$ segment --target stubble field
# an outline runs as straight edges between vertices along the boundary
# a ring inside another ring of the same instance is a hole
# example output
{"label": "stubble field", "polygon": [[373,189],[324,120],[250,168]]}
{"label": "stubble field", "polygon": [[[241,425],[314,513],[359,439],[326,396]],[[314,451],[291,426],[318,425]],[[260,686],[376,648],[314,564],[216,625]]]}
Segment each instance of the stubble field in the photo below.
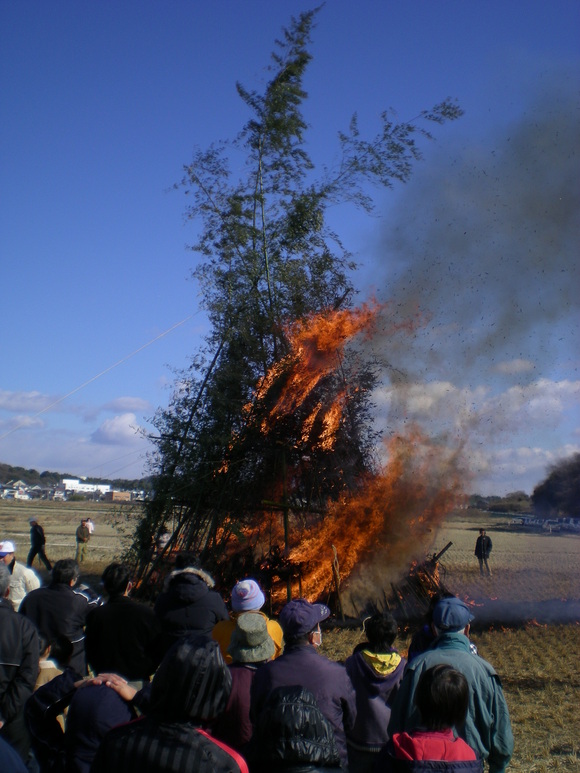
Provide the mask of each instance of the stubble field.
{"label": "stubble field", "polygon": [[[441,567],[444,582],[453,592],[473,602],[475,617],[472,636],[481,656],[490,661],[501,676],[510,711],[515,739],[515,752],[509,770],[534,773],[551,771],[580,772],[580,612],[580,536],[571,534],[526,532],[511,526],[509,517],[463,510],[447,521],[435,536],[429,552],[441,549],[450,541],[454,544],[443,557]],[[90,514],[96,526],[87,561],[82,568],[85,579],[94,585],[105,565],[121,554],[134,524],[134,514],[109,505],[74,503],[17,502],[0,500],[0,538],[16,541],[19,560],[25,561],[29,546],[28,517],[36,516],[47,533],[47,554],[51,560],[74,555],[75,545],[74,532],[81,518]],[[330,657],[342,661],[362,638],[358,630],[333,630],[324,635],[323,651]],[[493,541],[492,578],[480,577],[473,549],[479,527],[486,528]],[[398,645],[402,653],[406,651],[412,632],[403,631]],[[45,581],[48,573],[36,567]]]}

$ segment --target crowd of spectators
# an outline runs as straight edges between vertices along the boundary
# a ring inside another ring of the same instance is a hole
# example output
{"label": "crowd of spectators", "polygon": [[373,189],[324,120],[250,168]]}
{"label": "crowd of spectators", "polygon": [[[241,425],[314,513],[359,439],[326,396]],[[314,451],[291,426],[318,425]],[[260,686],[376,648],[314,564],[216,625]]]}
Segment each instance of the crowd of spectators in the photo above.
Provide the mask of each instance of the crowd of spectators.
{"label": "crowd of spectators", "polygon": [[16,561],[0,542],[0,584],[0,771],[15,773],[179,773],[189,771],[200,773],[333,773],[390,773],[432,771],[503,773],[514,751],[511,724],[500,680],[493,667],[479,656],[470,643],[471,608],[455,596],[437,597],[430,610],[426,629],[418,630],[406,659],[397,649],[398,624],[387,610],[363,621],[364,640],[342,664],[324,657],[319,650],[330,608],[298,598],[285,604],[276,621],[264,614],[265,596],[257,581],[247,577],[232,587],[229,612],[210,575],[189,555],[180,555],[153,607],[131,599],[132,577],[128,566],[113,562],[101,575],[105,600],[79,581],[79,566],[72,558],[55,562],[48,586],[31,587],[22,598],[10,588]]}

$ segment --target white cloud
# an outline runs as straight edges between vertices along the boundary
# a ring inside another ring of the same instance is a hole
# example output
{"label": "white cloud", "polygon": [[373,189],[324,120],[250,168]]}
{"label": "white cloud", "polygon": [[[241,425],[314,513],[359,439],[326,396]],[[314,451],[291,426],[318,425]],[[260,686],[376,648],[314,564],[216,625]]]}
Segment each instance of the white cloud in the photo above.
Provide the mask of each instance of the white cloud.
{"label": "white cloud", "polygon": [[135,444],[139,437],[138,432],[138,423],[135,413],[128,412],[114,417],[110,419],[105,420],[96,431],[91,434],[91,442],[110,445],[130,445]]}
{"label": "white cloud", "polygon": [[55,399],[47,395],[37,391],[23,392],[13,392],[4,390],[0,390],[0,409],[12,412],[29,412],[33,413],[45,410]]}
{"label": "white cloud", "polygon": [[496,372],[505,375],[518,375],[524,373],[531,372],[535,367],[534,363],[529,360],[523,359],[515,359],[513,360],[500,362],[492,369]]}
{"label": "white cloud", "polygon": [[126,412],[141,413],[151,412],[152,408],[151,404],[149,401],[139,397],[123,396],[112,400],[102,406],[102,410],[107,411],[128,413]]}

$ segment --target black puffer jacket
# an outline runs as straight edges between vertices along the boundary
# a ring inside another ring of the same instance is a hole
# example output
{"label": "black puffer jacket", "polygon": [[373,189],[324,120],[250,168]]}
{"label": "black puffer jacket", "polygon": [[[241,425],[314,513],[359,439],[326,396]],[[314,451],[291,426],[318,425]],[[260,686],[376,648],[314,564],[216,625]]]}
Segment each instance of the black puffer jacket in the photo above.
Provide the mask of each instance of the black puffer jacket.
{"label": "black puffer jacket", "polygon": [[166,578],[163,591],[158,598],[155,605],[155,611],[162,625],[163,650],[167,651],[171,645],[181,638],[188,635],[201,635],[211,638],[212,629],[218,621],[230,619],[227,608],[221,596],[212,589],[215,583],[209,574],[198,568],[189,567],[174,571]]}
{"label": "black puffer jacket", "polygon": [[218,642],[186,638],[174,646],[167,654],[154,676],[151,688],[151,699],[147,716],[141,719],[110,731],[102,742],[91,769],[91,773],[126,773],[133,770],[142,773],[181,773],[188,770],[197,773],[249,773],[246,763],[239,755],[204,732],[200,726],[208,724],[224,710],[231,688],[231,676],[219,650]]}
{"label": "black puffer jacket", "polygon": [[307,773],[340,771],[340,759],[332,727],[320,710],[312,693],[308,690],[299,686],[283,686],[274,689],[267,700],[257,720],[248,755],[251,773],[272,773],[272,771],[283,771],[287,773]]}

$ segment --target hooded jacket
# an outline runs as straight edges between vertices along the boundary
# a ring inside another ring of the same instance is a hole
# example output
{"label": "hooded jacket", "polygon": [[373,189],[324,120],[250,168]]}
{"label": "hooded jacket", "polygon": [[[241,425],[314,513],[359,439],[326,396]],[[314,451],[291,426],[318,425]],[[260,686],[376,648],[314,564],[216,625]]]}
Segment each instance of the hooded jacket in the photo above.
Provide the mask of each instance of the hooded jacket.
{"label": "hooded jacket", "polygon": [[414,705],[415,691],[422,673],[432,666],[445,662],[465,675],[469,685],[469,705],[464,725],[456,728],[458,735],[484,759],[488,761],[490,773],[503,773],[511,759],[514,743],[508,709],[499,677],[489,663],[471,652],[469,639],[462,632],[447,632],[439,635],[429,649],[407,664],[404,676],[393,704],[389,729],[389,735],[399,732],[415,730],[420,724],[419,712]]}
{"label": "hooded jacket", "polygon": [[461,739],[455,737],[452,729],[441,731],[432,731],[420,730],[410,735],[406,733],[395,734],[379,757],[376,768],[377,772],[388,773],[483,773],[483,762],[476,757],[473,749]]}
{"label": "hooded jacket", "polygon": [[320,710],[312,693],[300,686],[284,687],[274,689],[266,702],[257,722],[248,755],[252,765],[252,773],[270,773],[274,771],[283,771],[287,773],[311,773],[322,771],[329,773],[340,770],[340,758],[332,727]]}
{"label": "hooded jacket", "polygon": [[102,742],[91,769],[91,773],[126,773],[137,769],[141,773],[181,773],[186,770],[198,773],[248,773],[248,768],[242,757],[207,734],[201,726],[208,724],[224,710],[231,688],[231,677],[216,642],[197,638],[183,638],[167,653],[153,679],[148,716],[111,731]]}
{"label": "hooded jacket", "polygon": [[362,643],[345,662],[345,667],[355,690],[357,712],[354,727],[347,737],[348,744],[363,751],[379,752],[388,739],[387,728],[391,713],[390,705],[395,696],[399,684],[403,677],[406,661],[395,651],[378,655],[371,653]]}
{"label": "hooded jacket", "polygon": [[191,567],[170,572],[164,583],[164,589],[156,601],[154,610],[161,623],[163,633],[162,638],[165,651],[180,638],[192,634],[210,637],[214,626],[220,620],[227,620],[229,616],[226,605],[221,597],[213,588],[215,584],[211,576],[202,569]]}

